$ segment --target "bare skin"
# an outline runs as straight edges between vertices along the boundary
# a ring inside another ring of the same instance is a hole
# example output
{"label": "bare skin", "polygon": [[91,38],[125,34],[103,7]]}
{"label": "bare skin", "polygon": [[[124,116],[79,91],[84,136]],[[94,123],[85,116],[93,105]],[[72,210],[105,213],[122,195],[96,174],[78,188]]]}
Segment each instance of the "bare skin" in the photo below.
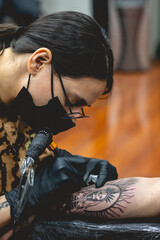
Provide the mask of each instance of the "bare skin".
{"label": "bare skin", "polygon": [[63,206],[63,211],[67,214],[73,214],[88,217],[110,219],[119,219],[139,217],[148,217],[157,216],[160,212],[160,202],[159,198],[160,188],[160,178],[128,178],[107,182],[102,188],[96,189],[94,185],[87,187],[72,195],[72,197],[69,203]]}
{"label": "bare skin", "polygon": [[10,206],[5,197],[6,196],[1,196],[0,199],[0,216],[1,214],[0,221],[0,228],[1,228],[7,225],[8,223],[9,225],[10,219]]}

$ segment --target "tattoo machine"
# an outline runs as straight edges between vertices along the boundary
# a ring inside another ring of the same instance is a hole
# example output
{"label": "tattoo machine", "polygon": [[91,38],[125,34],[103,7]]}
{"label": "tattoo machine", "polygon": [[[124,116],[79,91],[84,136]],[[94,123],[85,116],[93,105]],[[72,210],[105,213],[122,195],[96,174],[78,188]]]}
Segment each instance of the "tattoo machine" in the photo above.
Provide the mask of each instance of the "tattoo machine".
{"label": "tattoo machine", "polygon": [[32,187],[34,183],[35,169],[35,162],[40,155],[44,152],[47,147],[58,155],[59,148],[58,150],[56,143],[53,141],[51,132],[47,129],[43,129],[38,132],[35,137],[32,141],[26,153],[26,157],[23,161],[20,167],[20,172],[21,176],[20,181],[20,186],[18,196],[17,208],[16,210],[14,222],[16,224],[19,220],[25,206],[27,198],[27,194],[30,188],[31,187]]}
{"label": "tattoo machine", "polygon": [[[69,156],[69,153],[64,150],[59,149],[53,139],[53,136],[49,129],[45,128],[46,129],[41,130],[37,133],[35,137],[32,141],[26,153],[26,157],[23,161],[20,167],[20,176],[21,174],[20,183],[20,188],[19,188],[17,205],[14,222],[16,226],[22,214],[24,208],[27,201],[27,197],[29,189],[34,185],[35,169],[35,162],[38,158],[45,150],[47,148],[52,151],[54,151],[54,153],[55,157],[67,155],[65,156]],[[97,178],[97,175],[95,175],[91,174],[87,182],[89,186],[89,182],[95,183]]]}

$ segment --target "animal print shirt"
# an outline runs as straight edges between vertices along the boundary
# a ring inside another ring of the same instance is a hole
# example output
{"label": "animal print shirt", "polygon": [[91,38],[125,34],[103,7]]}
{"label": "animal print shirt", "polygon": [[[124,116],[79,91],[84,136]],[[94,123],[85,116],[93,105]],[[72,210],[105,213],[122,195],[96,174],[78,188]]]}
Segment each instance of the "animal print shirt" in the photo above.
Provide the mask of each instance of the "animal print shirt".
{"label": "animal print shirt", "polygon": [[[4,106],[5,106],[1,101],[0,103],[0,196],[9,191],[13,188],[17,187],[19,185],[20,175],[19,167],[25,157],[26,151],[33,138],[35,134],[29,126],[24,123],[20,116],[17,116],[17,119],[13,121],[6,115],[8,114],[4,114]],[[46,152],[39,158],[42,159],[46,156],[51,154],[50,152],[46,150]]]}

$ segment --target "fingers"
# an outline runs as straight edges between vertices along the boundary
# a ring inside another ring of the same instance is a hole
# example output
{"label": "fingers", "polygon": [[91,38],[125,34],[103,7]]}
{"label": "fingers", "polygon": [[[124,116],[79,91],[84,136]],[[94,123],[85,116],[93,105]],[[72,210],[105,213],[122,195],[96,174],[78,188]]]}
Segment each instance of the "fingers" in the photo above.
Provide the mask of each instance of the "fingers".
{"label": "fingers", "polygon": [[95,184],[97,188],[101,187],[106,183],[107,179],[107,174],[108,162],[105,160],[103,160],[95,161],[95,158],[93,162],[91,159],[89,162],[87,166],[87,169],[83,179],[86,183],[87,185],[90,176],[93,172],[93,174],[97,174],[98,171],[98,175],[97,180]]}
{"label": "fingers", "polygon": [[97,188],[101,187],[106,183],[108,174],[107,175],[108,171],[107,170],[108,166],[108,162],[105,160],[101,160],[99,163],[100,167],[99,170],[99,174],[96,182],[96,186]]}
{"label": "fingers", "polygon": [[95,169],[97,164],[93,163],[91,159],[87,166],[86,172],[83,178],[84,182],[88,185],[87,183],[90,175],[94,170]]}

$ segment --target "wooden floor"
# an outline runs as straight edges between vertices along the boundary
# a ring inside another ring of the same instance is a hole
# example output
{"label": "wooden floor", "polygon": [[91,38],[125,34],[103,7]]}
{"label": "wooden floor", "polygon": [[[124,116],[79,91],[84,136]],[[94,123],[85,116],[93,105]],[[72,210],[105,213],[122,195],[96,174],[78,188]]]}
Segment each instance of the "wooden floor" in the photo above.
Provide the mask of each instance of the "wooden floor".
{"label": "wooden floor", "polygon": [[56,142],[58,143],[59,147],[64,148],[74,154],[80,154],[84,156],[94,157],[108,160],[118,168],[119,177],[138,176],[145,176],[147,177],[160,176],[160,63],[153,63],[151,68],[149,71],[141,73],[116,73],[114,77],[114,88],[112,94],[109,99],[99,100],[91,108],[86,111],[90,118],[88,119],[79,120],[76,127],[55,137]]}

